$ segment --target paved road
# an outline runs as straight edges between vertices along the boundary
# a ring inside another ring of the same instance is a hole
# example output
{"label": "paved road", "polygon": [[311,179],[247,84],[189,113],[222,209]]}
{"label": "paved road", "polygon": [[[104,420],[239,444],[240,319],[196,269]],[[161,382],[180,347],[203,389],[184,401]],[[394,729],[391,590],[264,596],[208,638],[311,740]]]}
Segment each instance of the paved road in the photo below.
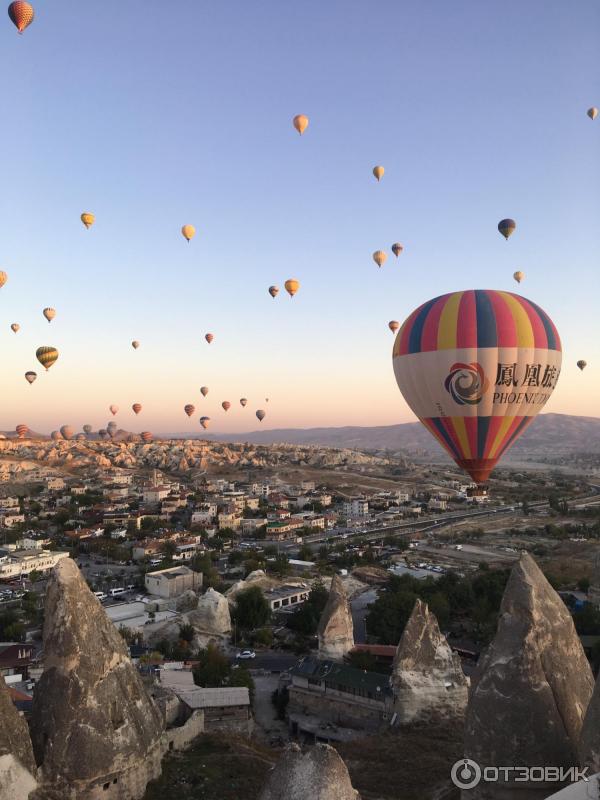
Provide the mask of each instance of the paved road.
{"label": "paved road", "polygon": [[262,669],[273,672],[280,672],[288,670],[297,663],[299,657],[294,654],[278,651],[256,651],[256,659],[240,660],[236,660],[235,653],[232,657],[232,662],[239,663],[250,669]]}

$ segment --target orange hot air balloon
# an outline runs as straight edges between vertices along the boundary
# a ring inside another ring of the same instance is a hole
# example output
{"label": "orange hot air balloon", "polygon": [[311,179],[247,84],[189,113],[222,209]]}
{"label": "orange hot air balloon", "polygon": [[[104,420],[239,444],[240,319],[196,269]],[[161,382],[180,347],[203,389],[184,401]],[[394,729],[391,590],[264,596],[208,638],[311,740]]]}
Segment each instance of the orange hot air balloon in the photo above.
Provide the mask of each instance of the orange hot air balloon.
{"label": "orange hot air balloon", "polygon": [[264,410],[260,409],[256,411],[256,416],[261,423],[264,418],[265,418],[266,414],[266,412]]}
{"label": "orange hot air balloon", "polygon": [[57,441],[62,439],[62,437],[59,431],[58,430],[54,430],[51,434],[51,438],[53,441]]}
{"label": "orange hot air balloon", "polygon": [[42,313],[49,323],[55,318],[56,314],[56,313],[55,309],[48,307],[44,309]]}
{"label": "orange hot air balloon", "polygon": [[58,350],[51,346],[41,346],[36,351],[36,358],[45,368],[47,372],[52,365],[56,362],[59,356]]}
{"label": "orange hot air balloon", "polygon": [[88,212],[82,213],[80,218],[87,230],[94,224],[95,220],[95,214]]}
{"label": "orange hot air balloon", "polygon": [[380,166],[375,166],[372,171],[374,176],[377,180],[379,182],[383,176],[385,171],[383,166],[378,165]]}
{"label": "orange hot air balloon", "polygon": [[37,378],[37,374],[33,371],[29,371],[25,373],[25,378],[30,385],[34,383]]}
{"label": "orange hot air balloon", "polygon": [[21,326],[17,323],[14,323],[10,325],[12,332],[16,333],[19,331],[20,327]]}
{"label": "orange hot air balloon", "polygon": [[147,443],[152,441],[153,437],[152,433],[147,431],[143,431],[140,435],[143,442]]}
{"label": "orange hot air balloon", "polygon": [[202,386],[200,390],[200,391],[204,398],[205,397],[206,397],[209,391],[209,388],[206,386]]}
{"label": "orange hot air balloon", "polygon": [[34,16],[34,10],[31,4],[22,0],[17,0],[9,5],[8,12],[9,17],[17,29],[20,34],[33,22]]}
{"label": "orange hot air balloon", "polygon": [[142,409],[142,405],[138,403],[134,403],[132,406],[132,409],[136,415],[138,415]]}
{"label": "orange hot air balloon", "polygon": [[29,430],[28,426],[23,424],[20,424],[16,426],[16,431],[18,438],[23,439],[28,434]]}
{"label": "orange hot air balloon", "polygon": [[184,237],[189,243],[195,235],[196,231],[194,225],[187,224],[182,227],[181,232]]}
{"label": "orange hot air balloon", "polygon": [[485,482],[502,455],[526,429],[551,395],[559,378],[562,356],[560,339],[553,323],[546,313],[531,301],[510,292],[487,290],[470,290],[451,293],[430,300],[414,311],[403,324],[394,341],[393,364],[397,383],[409,407],[455,461],[478,483]]}
{"label": "orange hot air balloon", "polygon": [[309,124],[309,118],[301,113],[293,118],[293,125],[300,135],[304,133],[307,128]]}
{"label": "orange hot air balloon", "polygon": [[384,264],[387,259],[387,255],[384,251],[378,250],[373,253],[373,259],[379,268]]}
{"label": "orange hot air balloon", "polygon": [[278,295],[279,291],[278,287],[274,285],[273,285],[269,287],[268,291],[272,298],[274,298]]}
{"label": "orange hot air balloon", "polygon": [[228,411],[231,406],[231,403],[228,401],[223,401],[221,405],[222,405],[222,408],[226,411]]}
{"label": "orange hot air balloon", "polygon": [[214,335],[211,333],[207,333],[205,336],[205,340],[210,344],[214,339]]}
{"label": "orange hot air balloon", "polygon": [[525,277],[525,276],[524,272],[520,271],[516,271],[513,275],[514,280],[518,283],[520,284]]}
{"label": "orange hot air balloon", "polygon": [[200,418],[200,423],[202,427],[206,430],[209,427],[210,423],[210,417],[206,416],[204,416]]}
{"label": "orange hot air balloon", "polygon": [[131,344],[134,349],[138,349],[140,345],[140,342],[136,340],[132,340]]}
{"label": "orange hot air balloon", "polygon": [[285,288],[291,298],[296,294],[300,287],[300,283],[296,278],[292,278],[285,281]]}
{"label": "orange hot air balloon", "polygon": [[184,412],[188,415],[186,416],[191,417],[195,412],[195,406],[191,404],[186,404],[184,407]]}
{"label": "orange hot air balloon", "polygon": [[109,409],[111,413],[113,416],[116,415],[119,410],[119,406],[113,404],[109,406]]}
{"label": "orange hot air balloon", "polygon": [[60,432],[65,440],[70,440],[73,436],[74,432],[72,427],[68,425],[65,425],[60,428]]}
{"label": "orange hot air balloon", "polygon": [[393,320],[388,323],[388,325],[389,329],[394,333],[399,329],[400,325],[399,321]]}
{"label": "orange hot air balloon", "polygon": [[240,404],[243,408],[244,407],[247,405],[248,400],[245,398],[241,398],[240,400]]}
{"label": "orange hot air balloon", "polygon": [[6,283],[8,279],[8,276],[6,272],[0,270],[0,288],[2,288]]}
{"label": "orange hot air balloon", "polygon": [[397,258],[402,252],[404,248],[402,244],[398,242],[395,242],[391,247],[392,252],[393,252],[396,257]]}

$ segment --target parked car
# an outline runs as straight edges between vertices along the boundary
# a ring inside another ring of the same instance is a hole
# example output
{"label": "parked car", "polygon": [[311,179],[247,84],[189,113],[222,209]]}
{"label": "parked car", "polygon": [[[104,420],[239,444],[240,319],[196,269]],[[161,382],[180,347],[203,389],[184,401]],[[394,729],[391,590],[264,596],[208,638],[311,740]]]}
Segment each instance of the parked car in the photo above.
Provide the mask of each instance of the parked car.
{"label": "parked car", "polygon": [[250,650],[244,650],[236,654],[236,659],[246,660],[253,659],[256,657],[256,653],[254,651]]}

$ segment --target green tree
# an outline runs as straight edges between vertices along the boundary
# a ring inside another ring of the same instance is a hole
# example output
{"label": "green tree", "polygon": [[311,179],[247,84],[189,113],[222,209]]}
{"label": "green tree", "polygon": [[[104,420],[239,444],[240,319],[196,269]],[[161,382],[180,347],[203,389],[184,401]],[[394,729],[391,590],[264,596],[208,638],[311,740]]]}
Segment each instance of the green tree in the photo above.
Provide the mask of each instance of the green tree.
{"label": "green tree", "polygon": [[298,554],[298,559],[305,561],[313,561],[313,552],[310,546],[304,543],[299,549]]}
{"label": "green tree", "polygon": [[314,636],[317,631],[319,620],[327,602],[329,594],[327,590],[321,581],[316,581],[313,585],[306,602],[299,607],[294,613],[287,618],[287,627],[299,634],[306,636]]}
{"label": "green tree", "polygon": [[261,590],[257,585],[240,591],[236,596],[236,604],[233,613],[234,620],[241,631],[249,631],[264,626],[268,621],[270,617],[270,607]]}
{"label": "green tree", "polygon": [[253,703],[255,691],[255,685],[252,677],[248,670],[244,667],[241,666],[235,669],[230,669],[229,678],[228,682],[230,686],[241,687],[247,687],[249,690],[250,701]]}
{"label": "green tree", "polygon": [[209,644],[207,648],[198,652],[198,664],[193,670],[193,676],[196,684],[203,687],[219,687],[224,685],[224,681],[229,677],[231,670],[231,666],[226,656],[213,644]]}
{"label": "green tree", "polygon": [[191,643],[194,639],[195,633],[193,626],[188,623],[179,626],[179,638],[187,643]]}

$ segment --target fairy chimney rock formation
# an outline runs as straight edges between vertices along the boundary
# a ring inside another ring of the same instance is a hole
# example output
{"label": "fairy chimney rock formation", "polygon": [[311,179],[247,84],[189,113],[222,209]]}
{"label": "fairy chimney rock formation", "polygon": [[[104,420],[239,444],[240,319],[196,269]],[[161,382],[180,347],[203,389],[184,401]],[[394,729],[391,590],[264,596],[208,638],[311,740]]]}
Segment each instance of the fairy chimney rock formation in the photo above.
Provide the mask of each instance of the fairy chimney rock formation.
{"label": "fairy chimney rock formation", "polygon": [[333,577],[327,602],[320,619],[317,632],[318,636],[318,650],[320,659],[341,660],[354,646],[353,623],[349,604],[341,578],[337,574]]}
{"label": "fairy chimney rock formation", "polygon": [[107,800],[132,800],[142,797],[147,783],[160,774],[162,757],[165,748],[161,715],[146,691],[136,670],[130,661],[125,643],[86,584],[74,561],[66,557],[53,569],[47,588],[43,637],[44,671],[35,691],[31,726],[34,750],[43,780],[59,791],[63,800],[88,800],[100,794]]}
{"label": "fairy chimney rock formation", "polygon": [[26,721],[19,713],[13,702],[3,677],[0,674],[0,798],[11,798],[11,800],[26,800],[30,792],[38,786],[35,779],[36,767],[29,730]]}
{"label": "fairy chimney rock formation", "polygon": [[[562,600],[550,585],[532,558],[526,553],[513,568],[502,600],[496,636],[480,661],[474,678],[466,716],[465,755],[483,768],[515,765],[569,767],[577,765],[576,745],[593,688],[592,673],[570,615]],[[555,783],[514,783],[509,779],[492,783],[480,782],[477,787],[462,791],[464,800],[505,800],[515,797],[540,800],[561,788]]]}
{"label": "fairy chimney rock formation", "polygon": [[469,679],[464,675],[459,656],[452,651],[441,631],[435,616],[424,602],[417,598],[411,615],[400,640],[394,660],[390,682],[394,692],[394,709],[401,724],[426,716],[463,717],[467,706]]}
{"label": "fairy chimney rock formation", "polygon": [[197,633],[218,637],[227,637],[231,631],[231,620],[229,603],[226,597],[215,590],[211,587],[200,597],[197,607],[186,615],[186,619],[194,628]]}
{"label": "fairy chimney rock formation", "polygon": [[346,765],[335,749],[327,745],[317,744],[303,752],[297,744],[291,744],[280,758],[269,776],[258,800],[308,800],[360,800],[358,793],[353,789]]}
{"label": "fairy chimney rock formation", "polygon": [[590,773],[600,773],[600,673],[594,688],[591,700],[584,718],[580,739],[578,744],[579,760],[579,764],[583,767],[588,767]]}

